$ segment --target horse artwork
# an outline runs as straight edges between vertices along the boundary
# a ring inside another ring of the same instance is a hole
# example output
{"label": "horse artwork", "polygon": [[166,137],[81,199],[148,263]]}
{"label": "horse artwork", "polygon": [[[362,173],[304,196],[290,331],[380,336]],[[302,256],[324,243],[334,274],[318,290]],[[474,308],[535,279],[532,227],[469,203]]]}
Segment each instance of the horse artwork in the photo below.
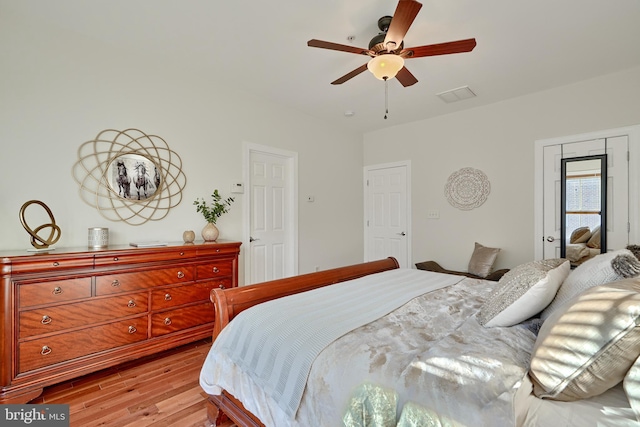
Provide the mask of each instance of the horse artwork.
{"label": "horse artwork", "polygon": [[118,196],[125,198],[130,198],[130,189],[131,179],[128,175],[126,167],[124,161],[118,159],[117,164],[117,171],[118,173],[116,181],[118,185]]}
{"label": "horse artwork", "polygon": [[153,185],[147,173],[146,163],[137,160],[134,167],[136,174],[134,181],[137,191],[139,201],[141,198],[141,190],[145,199],[148,197],[148,191]]}
{"label": "horse artwork", "polygon": [[159,189],[160,187],[160,179],[161,181],[160,173],[157,166],[154,166],[154,170],[155,170],[154,174],[154,178],[156,189]]}

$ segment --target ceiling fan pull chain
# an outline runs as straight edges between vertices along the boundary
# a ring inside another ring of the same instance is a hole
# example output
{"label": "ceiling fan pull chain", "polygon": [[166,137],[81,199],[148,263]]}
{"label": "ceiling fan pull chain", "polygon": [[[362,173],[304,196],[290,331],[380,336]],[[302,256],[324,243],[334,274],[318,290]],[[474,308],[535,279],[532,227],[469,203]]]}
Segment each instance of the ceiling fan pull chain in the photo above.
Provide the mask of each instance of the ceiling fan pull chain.
{"label": "ceiling fan pull chain", "polygon": [[384,119],[387,119],[388,111],[388,78],[386,77],[384,78],[385,84],[385,114]]}

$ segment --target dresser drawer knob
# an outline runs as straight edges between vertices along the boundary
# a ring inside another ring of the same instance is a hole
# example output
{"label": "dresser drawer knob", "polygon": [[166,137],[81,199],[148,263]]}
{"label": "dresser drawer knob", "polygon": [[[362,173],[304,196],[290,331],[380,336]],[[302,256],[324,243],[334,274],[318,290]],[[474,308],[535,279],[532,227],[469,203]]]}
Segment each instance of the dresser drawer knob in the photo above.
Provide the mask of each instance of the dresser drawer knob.
{"label": "dresser drawer knob", "polygon": [[171,301],[172,299],[171,295],[168,293],[167,292],[164,296],[164,300],[167,301]]}
{"label": "dresser drawer knob", "polygon": [[135,307],[136,305],[135,301],[132,298],[130,301],[129,299],[127,306],[131,308],[131,307]]}
{"label": "dresser drawer knob", "polygon": [[137,330],[135,326],[132,325],[128,327],[128,332],[129,334],[133,334],[138,331]]}
{"label": "dresser drawer knob", "polygon": [[218,267],[213,267],[213,270],[211,270],[215,273],[218,273],[219,271]]}
{"label": "dresser drawer knob", "polygon": [[216,249],[216,252],[220,252],[220,249]]}
{"label": "dresser drawer knob", "polygon": [[47,315],[43,315],[41,322],[43,325],[47,325],[52,323],[52,319],[51,317]]}
{"label": "dresser drawer knob", "polygon": [[119,261],[119,258],[118,257],[114,257],[113,260],[113,261],[117,261],[115,262]]}
{"label": "dresser drawer knob", "polygon": [[62,294],[63,292],[62,288],[60,287],[55,287],[52,292],[52,294],[57,295]]}
{"label": "dresser drawer knob", "polygon": [[180,252],[179,254],[180,256],[184,256],[184,252]]}
{"label": "dresser drawer knob", "polygon": [[180,270],[177,274],[177,276],[180,280],[181,279],[185,277],[185,274],[181,271]]}
{"label": "dresser drawer knob", "polygon": [[53,266],[56,267],[60,265],[59,262],[53,262]]}
{"label": "dresser drawer knob", "polygon": [[171,325],[172,322],[170,318],[168,317],[164,319],[164,324],[167,325]]}
{"label": "dresser drawer knob", "polygon": [[46,346],[43,346],[41,351],[41,355],[47,355],[51,353],[52,351],[53,350],[49,347],[45,345]]}
{"label": "dresser drawer knob", "polygon": [[221,289],[226,289],[225,285],[224,284],[220,284],[219,287]]}
{"label": "dresser drawer knob", "polygon": [[119,280],[115,279],[117,280],[113,280],[111,284],[112,287],[118,287],[120,284]]}

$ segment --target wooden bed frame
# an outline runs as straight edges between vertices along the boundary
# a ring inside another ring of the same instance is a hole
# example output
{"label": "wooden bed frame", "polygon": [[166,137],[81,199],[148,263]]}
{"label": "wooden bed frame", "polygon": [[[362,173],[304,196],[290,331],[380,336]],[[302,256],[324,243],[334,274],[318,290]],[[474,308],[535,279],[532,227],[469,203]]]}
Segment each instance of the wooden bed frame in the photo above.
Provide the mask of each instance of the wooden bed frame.
{"label": "wooden bed frame", "polygon": [[[214,304],[215,320],[213,335],[214,340],[225,326],[237,315],[244,310],[254,305],[278,298],[384,271],[399,268],[397,260],[391,257],[386,259],[333,269],[236,288],[222,289],[212,289],[211,294],[211,300]],[[232,395],[224,391],[221,395],[209,395],[207,412],[210,422],[215,426],[220,426],[231,420],[239,427],[264,427],[260,420],[243,407],[241,402]]]}

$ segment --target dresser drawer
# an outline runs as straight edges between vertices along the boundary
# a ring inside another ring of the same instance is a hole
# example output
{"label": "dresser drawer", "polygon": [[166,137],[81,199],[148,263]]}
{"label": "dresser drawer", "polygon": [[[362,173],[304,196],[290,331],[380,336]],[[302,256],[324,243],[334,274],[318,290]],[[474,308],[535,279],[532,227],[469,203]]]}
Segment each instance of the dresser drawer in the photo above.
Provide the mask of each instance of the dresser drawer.
{"label": "dresser drawer", "polygon": [[182,259],[186,260],[195,258],[197,253],[193,250],[185,250],[181,248],[170,249],[152,248],[153,249],[138,250],[134,249],[130,252],[124,253],[116,253],[100,255],[96,255],[95,260],[95,266],[98,267],[122,265],[161,261],[178,261]]}
{"label": "dresser drawer", "polygon": [[223,260],[215,261],[205,264],[196,266],[196,274],[197,280],[209,279],[218,277],[231,276],[233,272],[233,261],[229,259],[225,259]]}
{"label": "dresser drawer", "polygon": [[66,270],[76,268],[92,268],[94,260],[90,254],[85,254],[81,256],[73,257],[74,256],[65,257],[47,254],[33,254],[35,255],[16,258],[11,261],[11,270],[12,274],[32,273],[44,271],[49,272],[60,270]]}
{"label": "dresser drawer", "polygon": [[18,369],[20,373],[98,352],[141,341],[147,339],[147,316],[120,321],[109,324],[57,335],[19,343],[18,347],[19,355],[19,365]]}
{"label": "dresser drawer", "polygon": [[152,291],[151,300],[151,310],[156,311],[186,304],[202,301],[206,302],[210,301],[210,289],[222,287],[226,288],[231,287],[231,278],[226,278],[219,280],[188,285]]}
{"label": "dresser drawer", "polygon": [[131,294],[99,299],[94,299],[86,301],[19,312],[19,338],[25,338],[42,334],[56,332],[93,323],[99,323],[147,312],[148,308],[148,293]]}
{"label": "dresser drawer", "polygon": [[179,267],[144,271],[132,273],[120,273],[101,276],[96,276],[96,295],[100,296],[155,287],[173,284],[184,283],[188,283],[193,281],[193,267],[187,266],[185,267]]}
{"label": "dresser drawer", "polygon": [[85,277],[79,278],[55,281],[32,283],[19,283],[18,288],[19,308],[53,303],[70,301],[78,299],[91,297],[91,277]]}
{"label": "dresser drawer", "polygon": [[214,321],[214,311],[213,304],[209,303],[202,304],[166,311],[161,313],[153,314],[151,322],[151,336],[155,337],[177,331],[212,322]]}
{"label": "dresser drawer", "polygon": [[198,255],[202,257],[217,256],[222,256],[235,258],[239,253],[239,247],[235,245],[227,245],[216,243],[212,244],[209,243],[205,244],[196,246],[197,251]]}

